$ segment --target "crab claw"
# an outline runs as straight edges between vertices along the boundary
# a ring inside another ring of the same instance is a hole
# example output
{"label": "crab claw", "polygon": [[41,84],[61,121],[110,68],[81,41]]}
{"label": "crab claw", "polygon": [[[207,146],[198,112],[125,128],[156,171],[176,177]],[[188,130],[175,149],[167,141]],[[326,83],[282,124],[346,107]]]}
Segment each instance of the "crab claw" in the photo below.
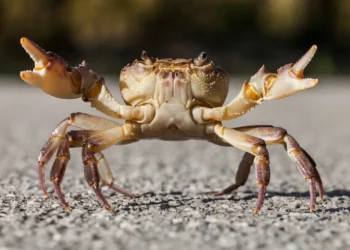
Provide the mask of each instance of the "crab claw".
{"label": "crab claw", "polygon": [[48,94],[59,98],[70,99],[78,98],[82,96],[80,88],[81,84],[81,74],[78,68],[69,68],[66,62],[59,56],[51,52],[47,52],[29,39],[23,37],[19,40],[22,46],[32,59],[34,62],[34,70],[20,71],[20,77],[29,84],[40,88]]}
{"label": "crab claw", "polygon": [[309,78],[303,79],[303,72],[306,67],[310,62],[314,55],[317,49],[317,45],[313,45],[295,64],[288,64],[278,69],[277,74],[267,73],[264,66],[251,78],[249,84],[254,86],[261,93],[263,93],[263,100],[273,100],[283,98],[291,95],[297,92],[316,86],[319,80]]}

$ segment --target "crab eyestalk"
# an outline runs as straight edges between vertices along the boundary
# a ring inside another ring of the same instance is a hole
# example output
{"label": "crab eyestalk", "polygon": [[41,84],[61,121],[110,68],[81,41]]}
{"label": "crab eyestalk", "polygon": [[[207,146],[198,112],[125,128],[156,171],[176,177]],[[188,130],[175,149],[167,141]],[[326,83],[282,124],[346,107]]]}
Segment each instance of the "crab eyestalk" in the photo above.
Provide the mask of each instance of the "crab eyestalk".
{"label": "crab eyestalk", "polygon": [[147,65],[151,65],[155,62],[154,61],[148,54],[147,51],[143,50],[141,53],[141,57],[143,61],[144,59],[145,64]]}
{"label": "crab eyestalk", "polygon": [[79,68],[69,68],[66,62],[60,57],[51,52],[47,52],[29,39],[23,37],[19,40],[22,46],[34,62],[34,67],[32,71],[31,70],[21,71],[20,76],[22,80],[31,85],[38,87],[48,94],[59,98],[70,99],[78,98],[82,96],[80,89],[82,78]]}
{"label": "crab eyestalk", "polygon": [[194,59],[194,64],[197,66],[202,66],[206,60],[207,58],[207,56],[205,52],[201,52],[198,57]]}

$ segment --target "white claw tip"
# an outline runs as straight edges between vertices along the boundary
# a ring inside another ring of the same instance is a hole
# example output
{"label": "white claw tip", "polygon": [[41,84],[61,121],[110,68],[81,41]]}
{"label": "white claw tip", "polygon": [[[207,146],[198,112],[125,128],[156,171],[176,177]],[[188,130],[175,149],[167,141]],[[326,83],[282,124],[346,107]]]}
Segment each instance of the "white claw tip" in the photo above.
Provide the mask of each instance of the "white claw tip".
{"label": "white claw tip", "polygon": [[303,72],[306,67],[310,62],[315,54],[317,50],[317,46],[315,45],[313,45],[297,62],[293,65],[292,70],[296,76],[302,77],[303,76]]}

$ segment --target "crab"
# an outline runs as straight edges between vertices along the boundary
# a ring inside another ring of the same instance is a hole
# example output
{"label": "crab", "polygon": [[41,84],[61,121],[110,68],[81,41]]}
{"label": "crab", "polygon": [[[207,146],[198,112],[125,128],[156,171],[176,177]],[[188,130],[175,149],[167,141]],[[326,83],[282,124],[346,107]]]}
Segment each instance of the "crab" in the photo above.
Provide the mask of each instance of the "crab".
{"label": "crab", "polygon": [[[61,184],[70,156],[70,147],[81,147],[86,181],[106,209],[113,210],[100,189],[100,182],[129,197],[139,197],[139,195],[131,192],[115,184],[111,169],[102,151],[116,144],[133,143],[142,139],[178,140],[200,139],[223,146],[232,146],[245,152],[239,166],[234,183],[221,191],[213,194],[217,196],[227,194],[245,184],[253,164],[255,166],[258,191],[254,214],[257,214],[263,205],[266,189],[270,181],[269,155],[267,145],[282,144],[302,176],[309,182],[310,202],[310,213],[316,209],[316,188],[322,201],[324,192],[321,177],[312,158],[284,128],[261,125],[230,128],[223,126],[222,121],[234,119],[243,115],[265,101],[284,98],[302,90],[308,89],[317,85],[318,79],[304,78],[302,73],[313,57],[317,49],[315,44],[294,64],[288,64],[278,69],[277,73],[268,73],[264,65],[244,84],[238,95],[228,105],[222,106],[228,94],[229,82],[228,74],[212,62],[206,64],[207,56],[205,52],[200,53],[195,59],[154,59],[143,50],[140,60],[136,60],[122,69],[120,75],[120,89],[125,105],[114,99],[107,87],[104,79],[92,70],[84,60],[78,67],[69,67],[61,57],[51,52],[47,52],[29,39],[22,37],[19,42],[35,63],[33,71],[20,71],[20,77],[29,84],[38,87],[48,94],[58,98],[68,99],[81,98],[86,102],[90,102],[92,107],[113,118],[126,120],[124,124],[120,124],[115,121],[79,112],[73,113],[58,124],[41,150],[38,159],[38,170],[40,186],[45,196],[49,198],[45,181],[45,166],[57,151],[50,175],[54,190],[61,205],[67,210],[71,210],[61,189]],[[80,129],[67,131],[70,126]]]}

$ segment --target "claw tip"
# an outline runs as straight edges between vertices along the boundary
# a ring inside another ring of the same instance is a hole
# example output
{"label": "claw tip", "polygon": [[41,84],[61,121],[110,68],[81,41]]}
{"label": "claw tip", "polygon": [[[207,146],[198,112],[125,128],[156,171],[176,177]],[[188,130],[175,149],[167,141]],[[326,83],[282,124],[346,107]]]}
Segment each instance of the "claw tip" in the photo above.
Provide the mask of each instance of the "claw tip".
{"label": "claw tip", "polygon": [[105,206],[106,210],[110,211],[111,212],[115,212],[115,209],[111,206]]}
{"label": "claw tip", "polygon": [[72,210],[72,208],[68,206],[65,206],[65,210],[68,212],[71,212]]}
{"label": "claw tip", "polygon": [[24,37],[21,37],[20,42],[22,45],[27,42],[28,39]]}

